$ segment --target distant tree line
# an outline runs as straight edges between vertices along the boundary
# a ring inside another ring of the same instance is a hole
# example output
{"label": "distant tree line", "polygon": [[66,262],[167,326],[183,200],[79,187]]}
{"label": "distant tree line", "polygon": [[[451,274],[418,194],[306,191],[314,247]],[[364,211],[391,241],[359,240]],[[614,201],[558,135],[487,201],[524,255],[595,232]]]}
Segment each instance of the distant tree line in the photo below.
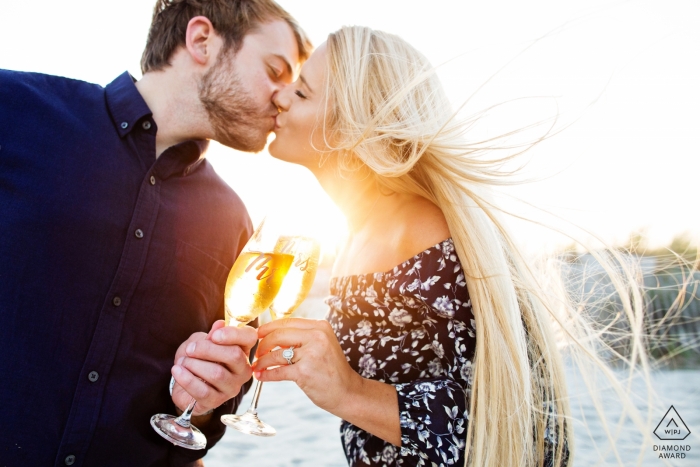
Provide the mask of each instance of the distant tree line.
{"label": "distant tree line", "polygon": [[692,235],[688,232],[677,234],[666,247],[660,247],[652,248],[649,245],[646,229],[638,229],[630,234],[628,241],[623,245],[621,249],[637,256],[655,256],[659,257],[672,256],[677,256],[689,261],[696,261],[698,250],[698,245]]}

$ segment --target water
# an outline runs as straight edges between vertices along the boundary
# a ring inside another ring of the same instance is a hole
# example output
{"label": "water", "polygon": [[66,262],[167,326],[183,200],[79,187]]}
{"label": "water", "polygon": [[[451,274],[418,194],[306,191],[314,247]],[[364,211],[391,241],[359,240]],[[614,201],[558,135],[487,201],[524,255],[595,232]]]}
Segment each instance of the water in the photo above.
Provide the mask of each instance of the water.
{"label": "water", "polygon": [[[574,433],[576,444],[575,466],[618,465],[630,466],[637,465],[648,467],[667,466],[694,467],[700,466],[700,383],[700,370],[657,371],[651,377],[654,395],[651,399],[651,418],[645,422],[647,426],[641,433],[630,420],[626,420],[618,427],[618,421],[621,411],[620,405],[609,389],[603,383],[591,382],[591,386],[601,395],[600,400],[610,432],[615,435],[619,461],[613,452],[601,418],[597,414],[591,398],[581,377],[569,369],[567,381],[572,402],[571,406],[574,419]],[[653,433],[672,404],[691,433],[684,441],[661,441]],[[683,445],[691,448],[684,459],[659,459],[659,451],[654,451],[654,445]],[[648,414],[645,385],[636,379],[631,385],[634,402],[644,416]]]}
{"label": "water", "polygon": [[[228,427],[224,438],[207,455],[204,460],[206,467],[230,467],[234,466],[279,467],[320,466],[347,467],[341,444],[339,433],[340,419],[314,406],[299,388],[293,382],[265,383],[262,389],[259,407],[259,417],[276,428],[277,436],[264,438],[244,434]],[[252,390],[245,398],[239,412],[246,410],[250,403]]]}

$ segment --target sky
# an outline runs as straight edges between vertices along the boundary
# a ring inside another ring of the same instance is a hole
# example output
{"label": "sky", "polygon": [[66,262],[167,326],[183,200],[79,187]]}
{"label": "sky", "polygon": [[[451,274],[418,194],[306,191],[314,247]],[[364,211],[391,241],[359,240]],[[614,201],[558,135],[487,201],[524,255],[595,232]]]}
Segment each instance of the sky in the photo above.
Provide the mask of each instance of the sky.
{"label": "sky", "polygon": [[[668,244],[674,236],[686,232],[700,236],[700,216],[696,215],[698,176],[700,172],[700,2],[693,0],[606,1],[532,0],[528,1],[414,0],[279,0],[280,4],[299,20],[316,45],[324,41],[327,34],[344,25],[363,25],[400,35],[428,57],[436,67],[455,108],[467,102],[461,113],[466,117],[496,104],[503,104],[481,121],[477,131],[491,136],[558,114],[557,134],[532,149],[521,159],[525,167],[515,178],[529,182],[498,191],[508,211],[571,232],[571,224],[585,229],[575,235],[582,240],[598,237],[609,243],[623,244],[632,232],[643,228],[652,246]],[[0,0],[0,68],[40,72],[70,77],[104,85],[126,70],[140,78],[139,61],[151,19],[153,0],[77,0],[24,2]],[[328,244],[343,235],[344,219],[310,174],[303,169],[272,159],[267,153],[245,154],[213,144],[207,156],[217,171],[242,197],[255,221],[279,208],[303,211],[312,217],[312,226]],[[527,221],[509,220],[515,235],[527,250],[551,249],[570,244],[571,240]],[[251,182],[251,173],[266,174],[271,192]]]}

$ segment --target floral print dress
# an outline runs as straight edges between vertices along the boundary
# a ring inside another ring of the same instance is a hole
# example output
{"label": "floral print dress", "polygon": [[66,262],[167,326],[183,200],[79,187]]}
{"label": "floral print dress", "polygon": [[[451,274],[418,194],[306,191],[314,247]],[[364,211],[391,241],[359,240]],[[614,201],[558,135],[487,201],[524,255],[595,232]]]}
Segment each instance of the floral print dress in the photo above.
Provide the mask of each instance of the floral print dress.
{"label": "floral print dress", "polygon": [[[394,385],[398,396],[401,433],[401,447],[394,446],[345,421],[341,422],[341,437],[349,466],[463,466],[470,392],[473,382],[473,363],[477,331],[464,275],[452,239],[449,238],[386,272],[331,278],[330,297],[325,301],[330,307],[327,317],[352,368],[364,377]],[[543,407],[551,414],[545,435],[545,466],[553,466],[553,454],[557,446],[556,413],[552,404]],[[564,466],[569,454],[566,442],[564,448]]]}
{"label": "floral print dress", "polygon": [[344,421],[341,425],[341,434],[346,456],[351,466],[404,466],[463,465],[468,412],[467,399],[472,382],[472,363],[476,342],[475,324],[465,278],[451,238],[447,239],[386,272],[331,278],[331,295],[326,301],[330,307],[328,319],[352,368],[364,377],[394,385],[398,395],[401,430],[401,448],[394,446]]}

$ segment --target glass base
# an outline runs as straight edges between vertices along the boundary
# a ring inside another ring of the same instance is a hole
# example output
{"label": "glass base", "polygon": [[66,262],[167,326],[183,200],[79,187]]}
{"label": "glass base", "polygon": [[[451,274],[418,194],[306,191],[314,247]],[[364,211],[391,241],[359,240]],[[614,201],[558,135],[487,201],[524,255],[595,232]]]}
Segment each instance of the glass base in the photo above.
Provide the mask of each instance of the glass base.
{"label": "glass base", "polygon": [[162,414],[156,414],[150,418],[151,425],[158,434],[170,442],[176,445],[187,449],[196,450],[205,449],[207,441],[205,436],[199,429],[192,425],[188,427],[184,427],[175,422],[176,417],[172,415]]}
{"label": "glass base", "polygon": [[221,422],[230,427],[244,433],[264,437],[276,436],[276,430],[271,426],[261,421],[256,414],[250,411],[246,411],[243,415],[225,415],[221,416]]}

